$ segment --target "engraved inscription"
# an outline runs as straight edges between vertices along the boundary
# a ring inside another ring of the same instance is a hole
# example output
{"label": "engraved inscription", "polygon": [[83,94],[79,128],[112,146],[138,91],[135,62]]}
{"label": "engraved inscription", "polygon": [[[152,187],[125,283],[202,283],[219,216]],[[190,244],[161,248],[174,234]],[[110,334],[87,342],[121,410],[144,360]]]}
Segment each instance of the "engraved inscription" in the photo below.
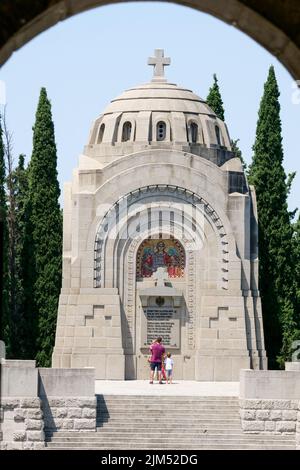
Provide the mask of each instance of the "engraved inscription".
{"label": "engraved inscription", "polygon": [[150,307],[145,309],[144,313],[146,318],[146,330],[144,336],[143,346],[148,346],[160,335],[163,339],[163,344],[169,347],[176,348],[180,348],[179,341],[179,320],[176,316],[176,312],[173,308],[169,307],[162,307],[160,308]]}

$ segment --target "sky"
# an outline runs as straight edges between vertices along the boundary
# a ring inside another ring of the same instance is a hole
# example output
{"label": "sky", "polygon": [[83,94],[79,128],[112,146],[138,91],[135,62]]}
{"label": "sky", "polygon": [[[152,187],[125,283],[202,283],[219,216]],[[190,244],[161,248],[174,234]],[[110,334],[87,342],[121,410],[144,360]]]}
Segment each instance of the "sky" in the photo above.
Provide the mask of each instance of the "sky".
{"label": "sky", "polygon": [[[155,48],[165,49],[165,56],[171,57],[171,66],[166,68],[166,75],[169,81],[190,89],[203,98],[207,96],[213,74],[217,74],[225,109],[225,119],[232,139],[240,139],[239,145],[247,163],[251,162],[259,104],[270,64],[274,65],[281,94],[280,100],[283,131],[284,163],[285,172],[298,171],[288,200],[290,210],[300,206],[300,160],[299,156],[300,118],[300,95],[291,76],[276,58],[243,33],[213,17],[189,8],[172,4],[147,2],[110,5],[94,9],[62,22],[41,34],[15,53],[0,70],[0,81],[5,84],[7,121],[13,136],[15,157],[24,152],[29,160],[32,150],[32,130],[40,89],[44,86],[52,103],[52,107],[58,153],[58,174],[61,190],[65,181],[71,180],[73,168],[77,167],[78,157],[87,141],[92,123],[112,99],[133,86],[150,81],[152,77],[152,67],[147,66],[147,58],[153,54]],[[4,101],[0,85],[0,100]]]}

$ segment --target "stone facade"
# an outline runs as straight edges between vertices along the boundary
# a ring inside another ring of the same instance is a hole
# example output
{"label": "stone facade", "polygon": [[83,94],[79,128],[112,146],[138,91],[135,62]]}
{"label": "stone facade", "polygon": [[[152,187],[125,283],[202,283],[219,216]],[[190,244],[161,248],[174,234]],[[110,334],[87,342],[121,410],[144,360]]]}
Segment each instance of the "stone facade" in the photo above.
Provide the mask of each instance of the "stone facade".
{"label": "stone facade", "polygon": [[95,431],[96,425],[96,397],[92,398],[88,397],[51,397],[51,398],[43,400],[44,428],[46,432],[53,432],[62,430],[75,431]]}
{"label": "stone facade", "polygon": [[[179,318],[178,344],[171,346],[178,379],[213,381],[238,380],[240,368],[266,369],[261,306],[258,284],[257,221],[255,191],[248,185],[239,159],[233,157],[227,128],[202,99],[189,90],[167,82],[164,77],[155,73],[152,82],[127,91],[113,101],[95,122],[71,183],[65,184],[63,262],[63,282],[59,304],[55,347],[52,362],[55,368],[95,367],[97,379],[145,379],[148,375],[148,368],[144,326],[148,308],[161,313],[173,310],[175,324]],[[184,265],[180,275],[168,271],[165,287],[172,287],[177,297],[162,296],[162,306],[158,306],[154,274],[141,276],[137,267],[141,246],[148,240],[175,240],[183,253]],[[163,54],[159,51],[151,63],[157,63],[162,71]],[[153,293],[146,298],[141,294],[148,289]]]}
{"label": "stone facade", "polygon": [[240,412],[242,427],[243,431],[249,433],[285,433],[283,434],[290,433],[295,434],[298,414],[300,409],[300,400],[265,400],[249,399],[247,400],[240,400]]}
{"label": "stone facade", "polygon": [[240,413],[242,429],[245,433],[264,434],[290,434],[295,437],[296,448],[300,450],[300,374],[299,363],[285,363],[286,371],[260,371],[242,370],[240,373]]}
{"label": "stone facade", "polygon": [[34,450],[43,449],[45,446],[44,442],[45,438],[44,431],[43,413],[42,412],[41,401],[38,397],[26,398],[17,397],[11,398],[6,398],[1,398],[2,418],[1,426],[2,436],[2,442],[0,442],[0,446],[1,450]]}

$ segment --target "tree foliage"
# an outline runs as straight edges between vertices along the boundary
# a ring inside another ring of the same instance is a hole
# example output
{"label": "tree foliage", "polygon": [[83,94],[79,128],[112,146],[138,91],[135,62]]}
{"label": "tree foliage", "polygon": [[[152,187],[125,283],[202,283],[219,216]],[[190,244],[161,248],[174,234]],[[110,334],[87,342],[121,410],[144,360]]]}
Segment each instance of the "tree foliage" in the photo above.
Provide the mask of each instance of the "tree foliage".
{"label": "tree foliage", "polygon": [[296,280],[294,258],[293,228],[291,222],[291,215],[288,210],[287,199],[290,182],[287,178],[283,166],[283,155],[279,97],[280,95],[273,66],[271,66],[269,72],[260,106],[256,131],[256,139],[253,148],[254,152],[252,164],[249,169],[249,182],[255,186],[257,199],[259,232],[260,284],[266,345],[270,366],[275,367],[290,358],[291,343],[300,320],[296,308]]}
{"label": "tree foliage", "polygon": [[247,167],[247,165],[242,155],[242,151],[240,149],[238,145],[238,143],[240,139],[235,139],[237,140],[231,140],[231,147],[233,155],[235,158],[239,158],[241,161],[244,171],[246,171]]}
{"label": "tree foliage", "polygon": [[225,119],[224,108],[222,99],[216,74],[213,75],[213,81],[214,79],[213,85],[210,87],[208,95],[206,101],[208,105],[221,120],[224,121]]}
{"label": "tree foliage", "polygon": [[5,160],[5,152],[3,139],[2,120],[0,116],[0,303],[1,310],[0,315],[0,339],[4,341],[8,350],[9,350],[10,327],[9,304],[9,287],[10,283],[9,278],[9,269],[8,265],[9,261],[8,256],[8,246],[9,240],[8,236],[7,215],[6,177]]}
{"label": "tree foliage", "polygon": [[29,183],[30,217],[32,228],[33,264],[31,271],[34,275],[34,307],[37,318],[37,361],[40,366],[50,366],[51,356],[54,344],[57,312],[58,300],[61,284],[62,220],[59,203],[60,190],[57,178],[57,155],[52,117],[51,106],[45,88],[41,88],[33,135],[33,151],[29,169]]}
{"label": "tree foliage", "polygon": [[15,224],[14,247],[15,259],[14,276],[15,294],[14,303],[11,307],[12,323],[13,325],[11,335],[12,353],[13,357],[23,359],[31,359],[35,357],[36,351],[36,343],[37,323],[34,309],[33,298],[33,286],[34,278],[32,270],[33,249],[32,228],[30,217],[29,185],[28,178],[28,169],[25,168],[25,156],[20,154],[18,164],[11,176],[12,182],[15,212]]}

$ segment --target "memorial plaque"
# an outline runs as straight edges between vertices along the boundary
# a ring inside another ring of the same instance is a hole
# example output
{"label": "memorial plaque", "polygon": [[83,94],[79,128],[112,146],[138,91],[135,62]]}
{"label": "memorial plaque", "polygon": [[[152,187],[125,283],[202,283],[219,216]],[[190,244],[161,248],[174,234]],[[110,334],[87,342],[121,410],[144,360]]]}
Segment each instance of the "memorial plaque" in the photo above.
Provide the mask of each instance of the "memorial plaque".
{"label": "memorial plaque", "polygon": [[170,348],[180,348],[180,321],[177,313],[175,309],[171,307],[149,307],[144,310],[144,324],[142,330],[142,345],[145,347],[149,346],[159,335],[163,338],[163,344]]}

